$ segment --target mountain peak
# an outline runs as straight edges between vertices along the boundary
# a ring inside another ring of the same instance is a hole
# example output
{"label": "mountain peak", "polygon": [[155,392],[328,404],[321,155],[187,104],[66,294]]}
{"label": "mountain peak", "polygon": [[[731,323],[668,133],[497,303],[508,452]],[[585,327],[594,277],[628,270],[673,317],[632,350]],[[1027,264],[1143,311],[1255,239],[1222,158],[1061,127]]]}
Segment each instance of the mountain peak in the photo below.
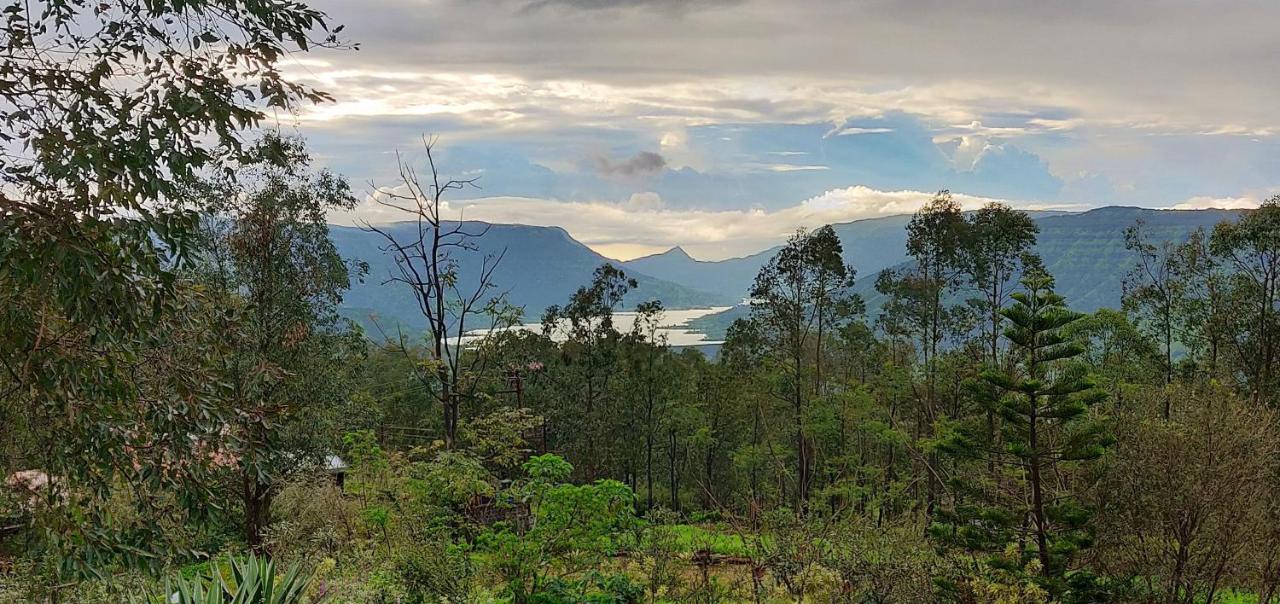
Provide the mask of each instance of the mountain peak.
{"label": "mountain peak", "polygon": [[682,247],[677,245],[659,255],[686,260],[694,260]]}

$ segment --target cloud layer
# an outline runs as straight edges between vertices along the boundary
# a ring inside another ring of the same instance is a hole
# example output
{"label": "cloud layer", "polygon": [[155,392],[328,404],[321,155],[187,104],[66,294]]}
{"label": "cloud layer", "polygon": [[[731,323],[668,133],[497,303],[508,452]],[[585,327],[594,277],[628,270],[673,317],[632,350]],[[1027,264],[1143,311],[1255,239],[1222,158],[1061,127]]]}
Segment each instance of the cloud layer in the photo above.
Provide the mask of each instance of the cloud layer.
{"label": "cloud layer", "polygon": [[1280,4],[1261,0],[1103,1],[1054,3],[995,0],[949,3],[926,0],[818,0],[790,3],[756,0],[316,0],[362,49],[312,54],[286,65],[287,74],[332,92],[337,101],[306,110],[295,118],[322,161],[358,182],[393,183],[397,149],[411,159],[421,133],[441,134],[446,171],[479,176],[483,191],[457,203],[477,218],[562,225],[596,245],[635,251],[681,243],[710,257],[747,252],[801,224],[852,219],[917,204],[925,192],[946,188],[982,198],[1020,200],[1022,205],[1125,204],[1153,207],[1250,204],[1280,185],[1280,123],[1273,108],[1280,86],[1272,24],[1280,20]]}

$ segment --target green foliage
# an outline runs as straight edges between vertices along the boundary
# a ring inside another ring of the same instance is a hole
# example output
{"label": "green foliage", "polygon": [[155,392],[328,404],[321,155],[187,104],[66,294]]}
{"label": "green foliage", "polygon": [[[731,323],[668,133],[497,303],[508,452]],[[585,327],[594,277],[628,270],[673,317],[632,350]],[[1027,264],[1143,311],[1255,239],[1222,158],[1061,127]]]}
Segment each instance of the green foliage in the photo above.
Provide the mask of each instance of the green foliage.
{"label": "green foliage", "polygon": [[528,451],[529,445],[523,434],[542,424],[542,419],[528,409],[501,409],[491,414],[475,418],[462,426],[462,441],[467,450],[497,470],[506,471],[520,466]]}
{"label": "green foliage", "polygon": [[439,602],[469,602],[474,588],[475,570],[467,549],[462,546],[433,541],[428,541],[411,547],[396,554],[393,564],[395,576],[406,595],[403,601],[407,604],[425,604]]}
{"label": "green foliage", "polygon": [[639,602],[644,593],[644,588],[625,574],[605,574],[591,571],[585,578],[573,581],[557,578],[550,579],[542,590],[530,596],[528,601],[535,604],[631,604]]}
{"label": "green foliage", "polygon": [[370,429],[346,433],[343,437],[345,460],[348,465],[349,482],[346,488],[355,493],[362,493],[367,490],[376,490],[387,481],[390,468],[388,456],[378,444],[374,433]]}
{"label": "green foliage", "polygon": [[429,463],[415,462],[409,469],[408,489],[420,502],[447,510],[457,510],[475,498],[481,496],[490,496],[494,494],[493,477],[475,457],[463,452],[445,450],[439,452]]}
{"label": "green foliage", "polygon": [[[1013,371],[988,368],[971,387],[976,397],[1002,420],[998,441],[975,426],[958,426],[940,439],[939,447],[957,458],[982,459],[1001,464],[1010,463],[1021,472],[995,473],[956,483],[972,500],[942,513],[930,533],[942,541],[971,551],[1002,552],[1007,558],[1007,546],[1014,542],[1032,544],[1018,553],[1037,557],[1037,571],[1056,581],[1051,587],[1056,593],[1066,588],[1060,583],[1074,554],[1092,543],[1087,521],[1091,511],[1058,487],[1069,466],[1099,458],[1112,439],[1087,413],[1102,397],[1079,365],[1070,362],[1086,350],[1063,334],[1064,329],[1084,316],[1066,309],[1063,298],[1052,292],[1052,278],[1033,272],[1022,279],[1024,290],[1012,295],[1016,304],[1002,312],[1011,324],[1005,333],[1012,346]],[[1008,567],[994,558],[989,562],[995,567]],[[1002,493],[1011,488],[1017,494],[1010,498]],[[1024,559],[1014,566],[1025,566]]]}
{"label": "green foliage", "polygon": [[166,580],[162,594],[135,596],[129,599],[134,604],[301,604],[311,576],[302,572],[298,566],[292,566],[282,575],[278,575],[275,564],[271,559],[250,554],[246,559],[229,558],[231,581],[226,580],[218,566],[211,566],[205,575],[188,578],[180,575]]}
{"label": "green foliage", "polygon": [[553,454],[545,454],[532,457],[523,464],[523,468],[530,480],[536,484],[552,485],[567,480],[574,468],[563,458]]}
{"label": "green foliage", "polygon": [[603,480],[587,485],[557,483],[573,470],[568,463],[553,454],[532,458],[525,466],[529,478],[526,484],[513,486],[516,498],[528,503],[530,515],[529,527],[497,525],[476,538],[479,550],[489,556],[491,567],[505,583],[507,592],[518,602],[531,602],[552,578],[561,577],[600,562],[604,555],[618,548],[620,538],[635,529],[639,521],[634,514],[635,496],[629,487],[614,480]]}
{"label": "green foliage", "polygon": [[[218,403],[225,392],[208,357],[219,354],[219,342],[206,331],[221,309],[208,306],[174,274],[196,248],[197,210],[184,204],[183,185],[198,173],[229,173],[253,156],[241,139],[272,108],[290,110],[327,96],[285,78],[277,64],[286,54],[339,43],[323,13],[299,3],[269,5],[257,2],[92,2],[53,0],[29,6],[10,4],[0,13],[0,44],[7,59],[0,65],[6,108],[0,115],[0,139],[7,149],[0,173],[6,188],[0,202],[0,361],[6,366],[0,424],[21,427],[23,436],[8,444],[6,472],[36,468],[66,485],[63,504],[43,506],[33,533],[65,560],[63,575],[96,574],[114,563],[155,564],[185,548],[165,537],[163,518],[198,517],[211,505],[199,491],[215,482],[200,457],[226,415]],[[105,502],[119,492],[133,509],[127,514]]]}

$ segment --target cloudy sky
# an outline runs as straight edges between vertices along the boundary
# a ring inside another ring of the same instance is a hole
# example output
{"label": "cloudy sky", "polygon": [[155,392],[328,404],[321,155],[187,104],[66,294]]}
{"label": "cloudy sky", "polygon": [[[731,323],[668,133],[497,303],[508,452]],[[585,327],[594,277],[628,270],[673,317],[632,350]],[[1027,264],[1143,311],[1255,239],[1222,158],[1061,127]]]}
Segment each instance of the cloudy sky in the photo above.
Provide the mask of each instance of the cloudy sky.
{"label": "cloudy sky", "polygon": [[[421,162],[422,135],[436,134],[444,173],[479,178],[480,188],[455,195],[449,209],[469,219],[556,225],[607,255],[625,258],[681,245],[696,257],[712,259],[758,251],[799,226],[910,212],[935,190],[949,188],[971,207],[993,198],[1027,208],[1080,208],[1117,204],[1162,207],[1248,206],[1280,189],[1280,46],[1273,42],[1280,4],[1272,1],[1134,0],[1035,2],[1019,0],[769,0],[315,0],[361,49],[354,52],[311,53],[290,63],[289,74],[332,93],[337,101],[309,109],[290,120],[324,164],[344,174],[361,190],[397,185],[396,150],[410,163]],[[338,223],[400,219],[368,202],[355,213],[331,217]]]}

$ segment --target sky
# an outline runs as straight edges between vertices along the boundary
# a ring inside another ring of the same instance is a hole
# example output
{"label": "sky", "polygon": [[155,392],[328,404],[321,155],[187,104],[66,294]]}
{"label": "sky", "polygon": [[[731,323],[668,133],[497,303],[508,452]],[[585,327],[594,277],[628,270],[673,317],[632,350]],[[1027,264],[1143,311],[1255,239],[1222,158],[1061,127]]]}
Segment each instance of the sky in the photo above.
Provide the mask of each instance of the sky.
{"label": "sky", "polygon": [[306,53],[287,60],[287,75],[333,94],[334,102],[305,108],[286,121],[308,140],[318,162],[348,177],[366,198],[354,212],[330,216],[334,223],[383,222],[408,218],[376,203],[377,190],[400,186],[398,160],[422,170],[424,136],[435,137],[438,164],[445,177],[476,180],[477,187],[453,192],[447,210],[466,219],[557,226],[607,256],[625,259],[679,245],[698,259],[718,259],[760,251],[799,227],[911,212],[940,189],[949,189],[969,208],[994,200],[1029,209],[1080,209],[1110,205],[1177,208],[1253,206],[1280,190],[1280,53],[1271,25],[1280,21],[1280,3],[1269,1],[1125,0],[1061,2],[905,0],[314,0],[360,49]]}

